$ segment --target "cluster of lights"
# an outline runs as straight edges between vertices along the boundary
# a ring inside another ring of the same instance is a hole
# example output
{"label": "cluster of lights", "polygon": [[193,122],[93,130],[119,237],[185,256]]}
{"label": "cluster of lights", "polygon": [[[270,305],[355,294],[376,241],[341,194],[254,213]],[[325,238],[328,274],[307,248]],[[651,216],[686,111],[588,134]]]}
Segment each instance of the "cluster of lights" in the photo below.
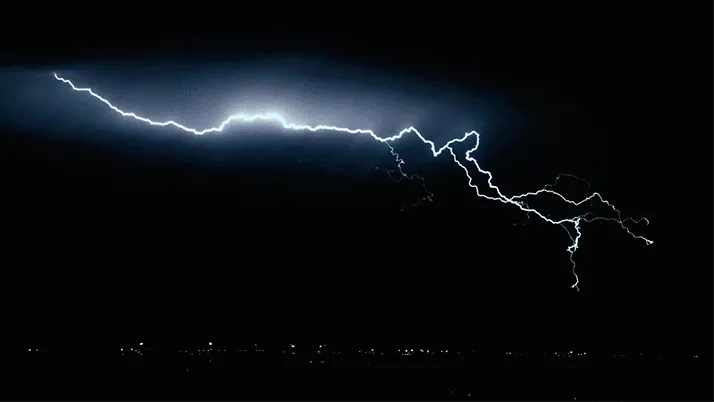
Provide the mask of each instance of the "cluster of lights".
{"label": "cluster of lights", "polygon": [[256,344],[253,348],[238,348],[229,350],[221,348],[212,348],[212,347],[193,350],[185,349],[180,350],[179,352],[191,355],[207,355],[217,353],[225,353],[234,351],[240,353],[256,353],[265,352],[266,350]]}
{"label": "cluster of lights", "polygon": [[[182,353],[187,354],[191,356],[197,356],[210,355],[216,353],[225,352],[228,350],[217,348],[213,348],[213,343],[208,341],[208,348],[202,348],[194,350],[183,349],[179,351]],[[237,351],[241,351],[239,348]]]}
{"label": "cluster of lights", "polygon": [[284,355],[285,354],[289,354],[294,355],[296,354],[295,349],[296,346],[293,344],[289,344],[289,346],[288,350],[283,350]]}
{"label": "cluster of lights", "polygon": [[[410,356],[420,354],[434,355],[439,354],[448,354],[450,353],[448,349],[437,350],[423,349],[397,349],[396,353],[399,355]],[[456,354],[460,354],[460,352],[456,352]]]}
{"label": "cluster of lights", "polygon": [[264,349],[257,344],[253,344],[253,347],[251,348],[237,348],[236,351],[242,353],[264,352],[265,352],[265,349]]}
{"label": "cluster of lights", "polygon": [[[587,352],[578,352],[568,351],[566,352],[556,352],[552,353],[557,357],[564,357],[569,358],[579,356],[583,356],[587,355]],[[543,353],[544,357],[548,353]]]}
{"label": "cluster of lights", "polygon": [[223,349],[200,349],[192,351],[190,351],[186,349],[180,351],[181,353],[185,353],[191,356],[199,355],[197,356],[209,355],[213,354],[217,352],[224,352],[227,350]]}
{"label": "cluster of lights", "polygon": [[143,342],[139,342],[139,348],[137,348],[131,347],[126,350],[124,348],[120,348],[120,352],[122,356],[126,356],[128,352],[136,355],[143,356],[146,350],[146,349]]}
{"label": "cluster of lights", "polygon": [[121,348],[120,351],[121,355],[124,356],[128,354],[126,353],[132,353],[138,355],[143,356],[144,353],[145,352],[140,349],[136,348],[130,348],[127,350],[126,350],[123,348]]}
{"label": "cluster of lights", "polygon": [[508,356],[515,356],[519,357],[524,356],[524,354],[519,352],[506,352],[504,353]]}

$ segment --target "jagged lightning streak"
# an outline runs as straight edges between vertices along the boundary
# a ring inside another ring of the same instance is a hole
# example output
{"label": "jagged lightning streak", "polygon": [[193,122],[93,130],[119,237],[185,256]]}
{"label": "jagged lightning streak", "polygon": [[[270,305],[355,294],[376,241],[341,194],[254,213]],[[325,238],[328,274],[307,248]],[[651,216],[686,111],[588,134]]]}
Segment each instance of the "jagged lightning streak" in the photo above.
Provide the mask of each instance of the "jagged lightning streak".
{"label": "jagged lightning streak", "polygon": [[[435,159],[446,151],[450,154],[453,160],[465,173],[469,187],[473,188],[479,197],[515,206],[530,216],[532,214],[551,224],[563,226],[572,243],[566,248],[572,265],[572,272],[576,282],[570,287],[578,290],[579,279],[575,271],[576,265],[574,258],[582,235],[581,226],[582,222],[609,221],[616,223],[632,237],[643,241],[650,246],[653,241],[635,234],[626,226],[627,222],[650,224],[646,218],[635,219],[631,218],[623,219],[620,211],[596,191],[579,201],[570,200],[553,189],[561,178],[569,175],[559,175],[553,184],[548,184],[539,190],[509,197],[503,194],[499,187],[492,183],[493,177],[492,173],[482,168],[478,162],[472,155],[478,148],[480,143],[480,134],[475,131],[466,132],[463,136],[451,139],[438,149],[434,142],[427,139],[414,127],[409,127],[390,137],[381,137],[369,129],[353,129],[329,125],[319,125],[313,126],[288,122],[284,117],[277,113],[243,114],[231,115],[217,126],[200,130],[188,127],[172,120],[159,122],[138,115],[132,112],[125,112],[89,88],[77,87],[69,80],[52,73],[55,79],[69,85],[74,91],[85,92],[103,103],[118,114],[155,126],[171,126],[196,135],[201,135],[223,131],[231,123],[240,122],[249,123],[257,121],[270,121],[280,124],[285,130],[306,131],[331,131],[352,134],[363,134],[371,136],[374,140],[386,144],[396,161],[399,172],[405,178],[417,178],[423,180],[418,176],[407,175],[402,168],[405,163],[391,144],[408,134],[413,134],[429,147]],[[577,207],[589,202],[599,201],[615,213],[616,217],[597,216],[591,212],[567,218],[553,219],[527,204],[525,198],[547,194],[558,198],[570,205]],[[464,159],[473,164],[478,172],[487,176],[487,185],[496,195],[484,195],[474,181],[468,168],[458,157],[452,146],[464,142],[471,137],[475,137],[475,145],[466,151]],[[427,199],[431,199],[432,195],[428,194]]]}

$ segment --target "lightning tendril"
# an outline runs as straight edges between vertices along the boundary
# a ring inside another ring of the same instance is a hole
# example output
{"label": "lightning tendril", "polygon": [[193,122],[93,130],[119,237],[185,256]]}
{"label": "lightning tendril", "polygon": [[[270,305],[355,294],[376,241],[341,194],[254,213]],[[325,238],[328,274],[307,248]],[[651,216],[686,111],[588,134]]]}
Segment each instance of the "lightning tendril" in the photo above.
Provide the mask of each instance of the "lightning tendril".
{"label": "lightning tendril", "polygon": [[[117,113],[151,125],[164,127],[171,126],[195,135],[202,135],[224,131],[230,125],[236,123],[250,123],[258,121],[267,121],[279,124],[286,130],[315,132],[324,131],[368,135],[376,141],[385,144],[395,159],[400,177],[396,179],[388,172],[394,180],[406,178],[420,180],[424,185],[424,180],[420,176],[407,174],[402,170],[405,162],[391,144],[409,134],[414,135],[430,148],[432,155],[436,158],[447,151],[456,165],[462,169],[468,181],[468,186],[474,189],[478,196],[489,200],[514,205],[529,216],[534,215],[546,222],[563,227],[571,241],[570,245],[566,248],[572,265],[572,271],[575,281],[571,287],[579,291],[579,283],[574,256],[579,247],[583,222],[608,221],[616,223],[633,238],[644,241],[646,245],[652,245],[653,241],[633,233],[625,223],[638,224],[642,222],[649,226],[649,221],[645,218],[622,218],[622,213],[596,191],[579,201],[571,200],[553,189],[563,177],[579,178],[566,174],[559,175],[553,184],[547,184],[539,190],[512,196],[505,196],[499,187],[493,184],[493,176],[491,172],[482,168],[473,155],[479,147],[480,135],[477,131],[470,131],[459,137],[451,139],[438,149],[433,141],[427,139],[414,127],[405,128],[395,135],[382,138],[370,129],[354,129],[329,125],[319,125],[313,126],[289,122],[279,113],[239,114],[231,115],[216,126],[200,130],[189,127],[172,120],[166,121],[155,121],[132,112],[125,112],[89,88],[78,87],[71,81],[53,73],[55,79],[70,86],[74,91],[87,93],[101,102]],[[546,214],[528,205],[524,199],[546,194],[556,197],[568,204],[577,207],[589,202],[600,202],[613,212],[615,216],[598,216],[592,212],[559,219],[552,219]],[[471,163],[477,172],[487,177],[487,184],[492,193],[491,195],[484,194],[476,184],[466,163],[459,159],[453,145],[462,143],[473,136],[476,145],[466,151],[463,160]],[[433,195],[427,191],[427,195],[422,201],[431,201]]]}

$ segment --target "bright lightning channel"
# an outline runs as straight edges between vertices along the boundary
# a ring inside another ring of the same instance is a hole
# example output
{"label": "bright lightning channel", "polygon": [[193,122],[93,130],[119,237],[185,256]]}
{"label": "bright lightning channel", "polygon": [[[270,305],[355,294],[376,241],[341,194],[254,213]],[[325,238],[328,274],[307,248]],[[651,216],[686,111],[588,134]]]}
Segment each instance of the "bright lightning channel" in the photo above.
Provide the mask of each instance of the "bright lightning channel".
{"label": "bright lightning channel", "polygon": [[[596,191],[579,201],[572,201],[553,189],[562,177],[571,175],[560,174],[554,183],[545,185],[542,189],[509,197],[503,194],[498,186],[492,183],[493,177],[492,173],[482,168],[478,162],[472,155],[478,148],[480,143],[480,134],[475,131],[466,132],[463,136],[451,139],[438,149],[433,141],[426,139],[415,127],[409,127],[390,137],[381,137],[369,129],[354,129],[329,125],[319,125],[313,126],[288,122],[280,113],[239,114],[231,115],[215,127],[200,130],[186,126],[172,120],[166,121],[156,121],[122,110],[89,88],[76,87],[72,81],[53,73],[55,79],[68,85],[75,91],[87,93],[103,103],[118,114],[155,126],[171,126],[196,135],[222,132],[229,124],[241,122],[248,123],[259,121],[270,121],[280,124],[285,130],[302,131],[331,131],[352,134],[361,134],[368,135],[378,142],[386,144],[396,160],[399,171],[403,177],[411,179],[421,177],[408,175],[401,170],[405,162],[396,152],[391,144],[408,134],[413,134],[431,149],[433,157],[438,157],[447,150],[455,164],[464,171],[469,187],[473,188],[479,197],[515,206],[529,215],[532,214],[551,224],[563,226],[572,243],[566,248],[572,265],[572,271],[575,281],[571,287],[579,291],[579,283],[574,256],[579,247],[579,243],[582,235],[581,228],[582,222],[608,221],[615,222],[632,237],[643,241],[648,245],[654,244],[650,239],[632,233],[626,225],[628,221],[637,224],[644,221],[647,226],[649,222],[645,217],[637,219],[629,218],[623,219],[620,211]],[[617,217],[596,216],[591,212],[557,220],[552,219],[525,203],[524,199],[542,194],[550,194],[573,206],[579,206],[587,202],[599,201],[616,213]],[[452,146],[457,143],[462,143],[471,137],[475,137],[475,145],[466,151],[464,159],[473,164],[478,172],[488,177],[487,183],[489,188],[494,191],[495,195],[482,194],[466,165],[459,160]],[[430,194],[427,198],[432,199]]]}

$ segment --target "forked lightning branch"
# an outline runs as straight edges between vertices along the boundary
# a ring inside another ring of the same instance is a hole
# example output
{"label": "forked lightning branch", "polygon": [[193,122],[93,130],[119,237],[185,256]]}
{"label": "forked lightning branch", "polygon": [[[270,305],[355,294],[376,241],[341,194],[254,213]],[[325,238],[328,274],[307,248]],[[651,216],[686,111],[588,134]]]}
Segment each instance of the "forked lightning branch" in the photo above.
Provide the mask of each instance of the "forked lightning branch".
{"label": "forked lightning branch", "polygon": [[[240,114],[231,115],[214,127],[199,129],[189,127],[175,121],[155,121],[132,112],[124,111],[89,88],[78,87],[71,81],[53,73],[55,79],[69,86],[72,90],[88,94],[121,116],[131,118],[153,126],[173,127],[195,135],[200,135],[221,132],[233,124],[250,124],[257,121],[272,122],[286,130],[299,131],[327,131],[344,134],[369,136],[377,142],[385,144],[395,158],[400,174],[407,178],[413,178],[403,171],[404,161],[399,155],[392,144],[409,134],[415,136],[429,147],[434,158],[447,154],[464,173],[467,185],[475,190],[479,197],[493,201],[511,205],[530,215],[536,216],[546,222],[563,227],[572,242],[566,247],[571,262],[574,281],[572,288],[578,290],[579,279],[576,272],[575,254],[578,249],[582,233],[583,223],[590,223],[596,221],[608,221],[618,225],[632,237],[651,245],[652,241],[644,237],[634,234],[626,224],[650,223],[646,218],[622,218],[622,213],[596,191],[581,200],[571,200],[553,189],[563,175],[559,176],[553,184],[548,184],[539,190],[510,196],[505,195],[497,185],[493,184],[493,176],[491,172],[482,168],[474,155],[479,146],[480,134],[475,131],[471,131],[450,140],[438,148],[433,141],[426,139],[415,127],[408,127],[391,136],[382,137],[368,129],[354,129],[329,125],[308,125],[287,121],[280,113]],[[555,197],[565,204],[576,206],[591,202],[599,202],[611,210],[612,216],[602,216],[589,212],[560,219],[550,219],[546,213],[531,207],[526,203],[526,199],[545,195]],[[460,158],[452,146],[458,143],[463,143],[469,139],[474,145]],[[478,173],[485,176],[489,194],[485,194],[474,181],[473,173]]]}

